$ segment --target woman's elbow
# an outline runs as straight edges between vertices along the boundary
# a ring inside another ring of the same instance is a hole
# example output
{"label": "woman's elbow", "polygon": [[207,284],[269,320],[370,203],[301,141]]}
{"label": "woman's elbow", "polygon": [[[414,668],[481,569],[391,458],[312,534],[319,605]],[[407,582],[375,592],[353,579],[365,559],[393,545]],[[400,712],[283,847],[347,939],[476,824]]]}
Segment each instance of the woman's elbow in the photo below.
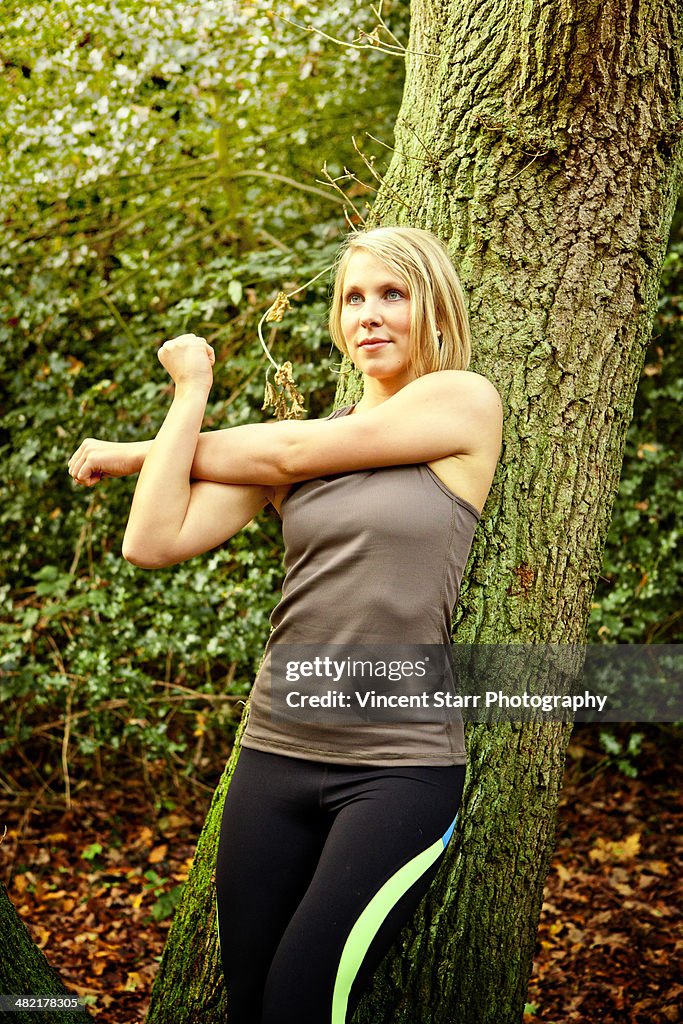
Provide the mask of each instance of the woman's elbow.
{"label": "woman's elbow", "polygon": [[142,543],[131,538],[124,536],[122,551],[123,558],[131,564],[138,568],[150,570],[159,569],[174,564],[174,560],[163,553],[152,549],[148,543]]}

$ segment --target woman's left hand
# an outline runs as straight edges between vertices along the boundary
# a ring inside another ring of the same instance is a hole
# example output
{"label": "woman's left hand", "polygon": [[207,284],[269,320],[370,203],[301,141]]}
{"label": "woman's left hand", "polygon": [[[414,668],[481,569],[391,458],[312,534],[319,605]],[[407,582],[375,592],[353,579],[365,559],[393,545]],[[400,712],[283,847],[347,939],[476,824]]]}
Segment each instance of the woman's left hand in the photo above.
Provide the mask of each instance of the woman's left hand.
{"label": "woman's left hand", "polygon": [[212,368],[215,362],[215,354],[213,349],[204,338],[191,334],[185,334],[165,342],[158,351],[158,358],[173,380],[176,385],[187,384],[201,384],[210,389],[213,378]]}

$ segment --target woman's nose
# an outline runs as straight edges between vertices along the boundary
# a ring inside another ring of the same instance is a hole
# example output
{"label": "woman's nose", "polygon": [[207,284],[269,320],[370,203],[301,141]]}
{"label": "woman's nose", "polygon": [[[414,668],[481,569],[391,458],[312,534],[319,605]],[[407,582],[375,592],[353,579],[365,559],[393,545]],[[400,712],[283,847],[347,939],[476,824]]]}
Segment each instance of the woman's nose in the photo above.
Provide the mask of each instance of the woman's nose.
{"label": "woman's nose", "polygon": [[372,324],[377,324],[381,322],[381,315],[378,308],[373,302],[365,302],[361,315],[361,324],[364,326]]}

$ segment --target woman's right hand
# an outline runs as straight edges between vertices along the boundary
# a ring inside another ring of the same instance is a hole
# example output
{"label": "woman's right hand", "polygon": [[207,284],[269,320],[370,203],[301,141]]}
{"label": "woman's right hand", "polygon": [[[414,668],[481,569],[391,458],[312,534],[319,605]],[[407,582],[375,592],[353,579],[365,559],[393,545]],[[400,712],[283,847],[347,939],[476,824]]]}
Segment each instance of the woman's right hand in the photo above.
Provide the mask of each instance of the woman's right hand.
{"label": "woman's right hand", "polygon": [[104,477],[120,477],[139,472],[143,464],[150,442],[135,442],[125,443],[86,438],[69,460],[68,470],[75,483],[89,487],[93,486]]}
{"label": "woman's right hand", "polygon": [[212,383],[215,354],[213,349],[204,338],[193,334],[184,334],[165,342],[158,351],[159,360],[171,377],[176,385],[198,385],[210,390]]}

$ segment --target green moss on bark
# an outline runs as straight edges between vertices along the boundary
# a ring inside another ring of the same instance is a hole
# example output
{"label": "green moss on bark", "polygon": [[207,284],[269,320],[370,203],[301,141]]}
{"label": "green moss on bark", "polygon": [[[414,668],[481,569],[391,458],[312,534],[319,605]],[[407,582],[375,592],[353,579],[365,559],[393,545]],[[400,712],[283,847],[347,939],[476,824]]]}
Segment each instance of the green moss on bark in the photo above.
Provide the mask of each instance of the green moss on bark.
{"label": "green moss on bark", "polygon": [[[0,960],[0,992],[5,995],[55,997],[73,995],[65,987],[41,951],[33,942],[23,922],[18,915],[8,896],[5,886],[0,882],[0,932],[2,936],[3,954]],[[90,1019],[90,1015],[81,1011],[51,1011],[39,1013],[19,1010],[0,1015],[4,1019],[12,1020],[12,1024],[35,1024],[37,1019],[43,1024],[69,1024]]]}

